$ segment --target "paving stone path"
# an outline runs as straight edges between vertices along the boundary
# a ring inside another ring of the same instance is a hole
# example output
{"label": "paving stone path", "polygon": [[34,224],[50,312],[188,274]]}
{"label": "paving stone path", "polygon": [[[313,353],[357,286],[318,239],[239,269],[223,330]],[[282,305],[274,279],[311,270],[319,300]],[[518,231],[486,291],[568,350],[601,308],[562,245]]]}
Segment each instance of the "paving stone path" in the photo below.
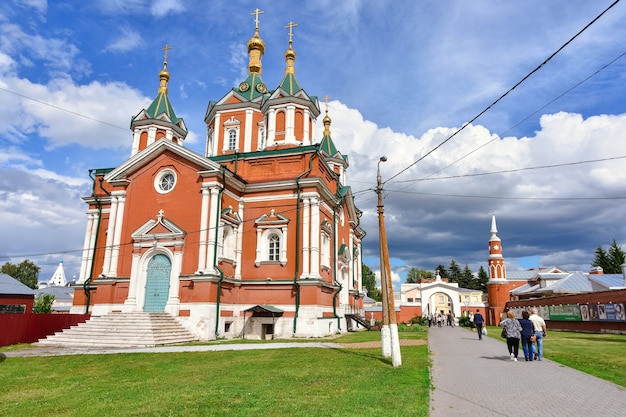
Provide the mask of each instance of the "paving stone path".
{"label": "paving stone path", "polygon": [[525,363],[523,353],[520,348],[521,361],[511,362],[505,342],[488,337],[479,341],[476,333],[465,328],[453,327],[429,328],[429,348],[431,352],[433,389],[430,402],[430,417],[470,416],[546,417],[551,416],[626,416],[626,389],[617,385],[564,366],[549,360],[550,352],[546,350],[547,359]]}

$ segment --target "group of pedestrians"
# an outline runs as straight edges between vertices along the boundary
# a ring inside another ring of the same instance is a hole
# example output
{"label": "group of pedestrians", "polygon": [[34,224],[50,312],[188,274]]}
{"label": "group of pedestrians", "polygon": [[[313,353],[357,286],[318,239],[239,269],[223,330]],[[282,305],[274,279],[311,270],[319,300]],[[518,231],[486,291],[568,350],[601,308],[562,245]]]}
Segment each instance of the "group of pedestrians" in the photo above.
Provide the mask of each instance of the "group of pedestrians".
{"label": "group of pedestrians", "polygon": [[444,314],[443,311],[436,315],[436,316],[429,313],[427,317],[429,327],[435,325],[438,327],[448,326],[455,327],[454,315],[452,313]]}
{"label": "group of pedestrians", "polygon": [[546,325],[544,320],[538,314],[538,308],[531,308],[531,314],[523,310],[521,319],[516,319],[516,314],[512,311],[507,311],[507,318],[501,321],[500,325],[502,328],[502,337],[506,337],[508,351],[512,361],[517,361],[519,350],[520,339],[521,340],[523,353],[526,361],[543,360],[543,339],[546,335]]}

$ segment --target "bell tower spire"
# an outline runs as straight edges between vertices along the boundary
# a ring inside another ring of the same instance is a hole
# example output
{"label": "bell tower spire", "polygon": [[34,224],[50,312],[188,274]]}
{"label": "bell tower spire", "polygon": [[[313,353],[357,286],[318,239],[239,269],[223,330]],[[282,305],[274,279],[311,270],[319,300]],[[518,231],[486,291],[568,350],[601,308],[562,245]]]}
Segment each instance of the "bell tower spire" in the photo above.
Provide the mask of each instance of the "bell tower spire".
{"label": "bell tower spire", "polygon": [[159,73],[159,85],[156,96],[148,108],[144,109],[131,120],[131,129],[133,132],[133,145],[131,151],[131,157],[144,149],[153,143],[163,138],[178,144],[182,145],[188,132],[183,119],[177,117],[171,104],[168,95],[168,85],[170,78],[170,74],[167,68],[168,60],[168,51],[173,48],[167,44],[162,49],[164,53],[163,69]]}
{"label": "bell tower spire", "polygon": [[492,218],[491,231],[490,229],[491,236],[489,240],[489,249],[488,266],[490,279],[506,279],[506,269],[502,251],[501,239],[497,235],[496,216],[492,213]]}
{"label": "bell tower spire", "polygon": [[505,261],[502,254],[502,249],[501,240],[497,235],[496,216],[492,213],[491,231],[490,229],[491,236],[489,240],[489,253],[488,260],[489,280],[487,283],[487,288],[489,304],[487,311],[487,323],[493,325],[499,325],[501,314],[504,310],[509,297],[510,286],[506,276],[506,272]]}

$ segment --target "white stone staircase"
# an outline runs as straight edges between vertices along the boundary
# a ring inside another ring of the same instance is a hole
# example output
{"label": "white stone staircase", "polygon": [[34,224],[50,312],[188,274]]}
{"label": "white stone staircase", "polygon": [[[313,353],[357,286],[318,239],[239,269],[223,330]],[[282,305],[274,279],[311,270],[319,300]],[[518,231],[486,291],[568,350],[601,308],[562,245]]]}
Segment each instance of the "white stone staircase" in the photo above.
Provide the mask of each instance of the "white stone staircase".
{"label": "white stone staircase", "polygon": [[72,348],[115,348],[138,347],[151,347],[163,345],[186,343],[195,340],[194,336],[187,330],[173,317],[167,313],[152,313],[134,312],[132,313],[112,313],[101,316],[93,316],[87,321],[49,336],[33,344],[37,346],[60,346]]}

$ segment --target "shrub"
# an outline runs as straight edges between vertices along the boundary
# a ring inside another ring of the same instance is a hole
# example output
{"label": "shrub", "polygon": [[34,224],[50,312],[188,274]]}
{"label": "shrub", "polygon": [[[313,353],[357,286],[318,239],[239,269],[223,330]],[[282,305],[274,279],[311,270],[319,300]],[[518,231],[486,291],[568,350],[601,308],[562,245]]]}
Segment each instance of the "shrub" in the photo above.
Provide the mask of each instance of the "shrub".
{"label": "shrub", "polygon": [[462,316],[460,317],[459,318],[459,326],[468,327],[470,327],[470,320],[468,316]]}

